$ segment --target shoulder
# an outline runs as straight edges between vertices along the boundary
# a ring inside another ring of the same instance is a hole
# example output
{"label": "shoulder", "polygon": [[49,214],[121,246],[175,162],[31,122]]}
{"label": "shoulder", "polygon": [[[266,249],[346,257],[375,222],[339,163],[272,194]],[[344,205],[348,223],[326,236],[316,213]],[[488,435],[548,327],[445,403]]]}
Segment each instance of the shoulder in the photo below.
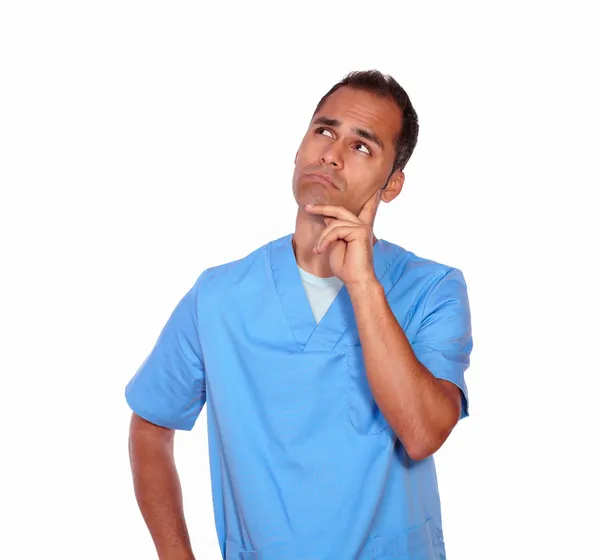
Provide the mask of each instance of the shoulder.
{"label": "shoulder", "polygon": [[460,272],[460,270],[454,266],[437,261],[433,259],[418,255],[399,245],[385,240],[381,240],[383,252],[395,254],[394,265],[396,275],[399,280],[402,277],[410,279],[412,281],[420,281],[424,284],[435,283],[454,271]]}
{"label": "shoulder", "polygon": [[202,296],[212,298],[221,294],[228,294],[233,289],[238,289],[242,286],[261,282],[270,266],[270,250],[273,245],[281,242],[290,236],[285,237],[266,243],[248,254],[236,260],[210,267],[203,271],[196,282],[197,288]]}
{"label": "shoulder", "polygon": [[383,244],[382,249],[387,252],[396,254],[393,266],[390,272],[392,287],[387,296],[393,301],[409,299],[412,307],[423,307],[430,298],[432,294],[447,298],[452,298],[460,295],[461,299],[466,297],[466,282],[462,270],[454,266],[426,257],[417,254],[389,241],[381,240]]}

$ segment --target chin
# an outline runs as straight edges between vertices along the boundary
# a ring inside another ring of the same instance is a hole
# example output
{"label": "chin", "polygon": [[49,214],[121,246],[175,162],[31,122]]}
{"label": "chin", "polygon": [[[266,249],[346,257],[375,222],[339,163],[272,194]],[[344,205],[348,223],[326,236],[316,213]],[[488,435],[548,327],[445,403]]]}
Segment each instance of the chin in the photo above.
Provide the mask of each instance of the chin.
{"label": "chin", "polygon": [[340,201],[336,199],[337,198],[331,195],[334,193],[328,192],[327,188],[319,184],[309,184],[300,186],[299,190],[294,195],[299,206],[303,206],[307,204],[340,204]]}

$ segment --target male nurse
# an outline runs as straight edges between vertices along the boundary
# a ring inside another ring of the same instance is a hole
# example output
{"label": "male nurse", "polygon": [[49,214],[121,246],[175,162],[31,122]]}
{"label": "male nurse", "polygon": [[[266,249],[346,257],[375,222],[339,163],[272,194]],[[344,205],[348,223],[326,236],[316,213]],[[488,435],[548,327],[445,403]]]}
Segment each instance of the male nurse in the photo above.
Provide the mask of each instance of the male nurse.
{"label": "male nurse", "polygon": [[161,560],[194,560],[183,510],[181,488],[173,456],[174,431],[191,429],[206,404],[214,517],[222,557],[226,560],[435,560],[446,558],[434,457],[460,419],[469,414],[465,375],[473,345],[466,283],[460,270],[418,256],[396,244],[374,237],[373,226],[379,204],[392,202],[401,192],[405,177],[403,170],[415,147],[418,133],[417,115],[405,90],[392,78],[377,71],[353,72],[329,91],[319,103],[296,155],[292,189],[298,209],[294,233],[266,244],[240,260],[205,270],[176,306],[148,357],[126,387],[126,399],[133,412],[130,428],[130,458],[137,501]]}

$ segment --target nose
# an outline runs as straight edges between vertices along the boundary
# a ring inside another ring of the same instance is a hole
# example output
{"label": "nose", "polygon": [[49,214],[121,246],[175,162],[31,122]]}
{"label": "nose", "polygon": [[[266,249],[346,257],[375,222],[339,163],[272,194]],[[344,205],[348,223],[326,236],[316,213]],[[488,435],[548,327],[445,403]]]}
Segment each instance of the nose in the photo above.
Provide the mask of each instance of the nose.
{"label": "nose", "polygon": [[334,145],[330,145],[327,150],[322,153],[319,159],[319,163],[325,166],[331,166],[340,169],[343,167],[343,163],[341,155],[338,148]]}

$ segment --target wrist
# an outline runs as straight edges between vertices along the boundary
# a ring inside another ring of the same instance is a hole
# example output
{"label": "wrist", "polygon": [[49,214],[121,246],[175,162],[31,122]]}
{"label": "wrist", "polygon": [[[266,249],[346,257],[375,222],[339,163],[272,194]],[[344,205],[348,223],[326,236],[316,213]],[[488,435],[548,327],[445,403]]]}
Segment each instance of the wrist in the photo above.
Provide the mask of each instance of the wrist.
{"label": "wrist", "polygon": [[352,300],[355,299],[367,297],[372,297],[383,291],[383,287],[382,286],[375,276],[359,281],[346,284],[346,287]]}

